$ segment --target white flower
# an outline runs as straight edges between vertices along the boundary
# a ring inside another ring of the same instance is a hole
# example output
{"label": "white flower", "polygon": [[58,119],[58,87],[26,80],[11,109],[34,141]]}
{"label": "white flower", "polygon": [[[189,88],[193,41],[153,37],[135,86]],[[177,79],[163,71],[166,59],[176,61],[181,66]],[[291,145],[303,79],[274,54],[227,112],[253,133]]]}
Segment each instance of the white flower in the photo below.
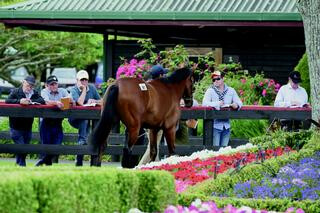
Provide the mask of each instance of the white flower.
{"label": "white flower", "polygon": [[194,207],[200,208],[202,204],[201,200],[198,198],[194,201],[193,201],[191,205],[196,206]]}
{"label": "white flower", "polygon": [[135,167],[137,169],[146,168],[150,168],[156,166],[160,166],[166,164],[177,164],[181,162],[190,161],[194,160],[194,159],[198,158],[203,160],[208,158],[213,157],[220,155],[223,155],[235,153],[242,151],[251,149],[257,146],[250,144],[252,143],[247,143],[247,144],[239,146],[235,148],[231,148],[230,146],[226,147],[222,147],[217,151],[207,150],[207,149],[200,151],[194,152],[192,155],[188,156],[172,156],[162,160],[161,161],[153,162],[148,163],[148,164]]}
{"label": "white flower", "polygon": [[128,213],[143,213],[143,212],[136,208],[133,208],[129,210]]}

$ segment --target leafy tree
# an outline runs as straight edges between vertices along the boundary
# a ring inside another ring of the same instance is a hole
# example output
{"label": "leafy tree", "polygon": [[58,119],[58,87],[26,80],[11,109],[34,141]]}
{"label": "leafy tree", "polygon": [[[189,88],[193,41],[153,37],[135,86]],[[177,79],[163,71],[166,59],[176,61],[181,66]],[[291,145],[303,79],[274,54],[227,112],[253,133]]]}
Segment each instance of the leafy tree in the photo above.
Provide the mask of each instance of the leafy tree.
{"label": "leafy tree", "polygon": [[16,85],[20,82],[12,81],[11,76],[11,71],[22,66],[26,66],[31,74],[40,79],[41,73],[45,70],[46,64],[50,63],[56,66],[83,68],[101,58],[103,53],[102,36],[94,34],[84,33],[52,32],[22,30],[21,28],[7,29],[2,25],[0,25],[0,78],[8,81]]}
{"label": "leafy tree", "polygon": [[310,80],[309,75],[308,58],[306,52],[299,61],[298,65],[295,68],[295,70],[299,71],[301,75],[302,81],[301,85],[302,85],[303,88],[305,88],[309,96],[310,96]]}
{"label": "leafy tree", "polygon": [[[0,78],[6,80],[16,86],[20,83],[11,79],[11,71],[23,66],[27,67],[28,71],[38,79],[40,79],[42,72],[46,69],[46,65],[50,64],[54,66],[67,67],[75,67],[78,69],[84,68],[88,65],[94,63],[102,57],[103,51],[103,39],[102,35],[85,33],[57,32],[36,31],[24,30],[20,28],[6,29],[4,25],[0,23]],[[0,6],[21,2],[21,0],[5,0],[0,3]]]}
{"label": "leafy tree", "polygon": [[298,8],[303,20],[305,36],[306,51],[308,56],[309,73],[310,81],[310,88],[312,108],[312,118],[318,121],[320,118],[320,95],[319,97],[320,85],[319,83],[320,79],[320,36],[319,38],[320,32],[320,0],[298,0],[297,3]]}
{"label": "leafy tree", "polygon": [[22,2],[26,0],[1,0],[0,3],[0,7],[1,7],[12,4]]}

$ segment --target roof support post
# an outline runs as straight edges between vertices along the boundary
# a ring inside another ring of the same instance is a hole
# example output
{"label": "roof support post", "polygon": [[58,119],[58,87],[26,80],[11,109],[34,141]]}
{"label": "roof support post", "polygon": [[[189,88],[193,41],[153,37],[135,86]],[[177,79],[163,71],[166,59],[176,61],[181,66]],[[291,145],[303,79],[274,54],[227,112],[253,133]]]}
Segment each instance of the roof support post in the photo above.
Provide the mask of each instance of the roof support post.
{"label": "roof support post", "polygon": [[103,77],[104,82],[106,82],[109,78],[113,76],[113,41],[108,39],[108,33],[104,33],[103,36],[104,39],[103,40]]}

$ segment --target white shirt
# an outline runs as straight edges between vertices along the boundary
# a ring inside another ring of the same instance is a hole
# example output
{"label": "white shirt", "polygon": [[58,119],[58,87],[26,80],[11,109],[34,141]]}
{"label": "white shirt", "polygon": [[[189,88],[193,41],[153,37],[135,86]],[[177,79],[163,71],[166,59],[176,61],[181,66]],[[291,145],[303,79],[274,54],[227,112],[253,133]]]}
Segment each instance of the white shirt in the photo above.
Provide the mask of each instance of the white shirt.
{"label": "white shirt", "polygon": [[308,103],[308,97],[307,93],[305,89],[299,86],[298,87],[297,89],[292,88],[292,87],[289,82],[288,84],[285,85],[281,87],[277,94],[274,105],[276,107],[289,107],[293,105],[292,103],[294,102],[298,102],[300,103],[299,107],[304,107],[302,106]]}

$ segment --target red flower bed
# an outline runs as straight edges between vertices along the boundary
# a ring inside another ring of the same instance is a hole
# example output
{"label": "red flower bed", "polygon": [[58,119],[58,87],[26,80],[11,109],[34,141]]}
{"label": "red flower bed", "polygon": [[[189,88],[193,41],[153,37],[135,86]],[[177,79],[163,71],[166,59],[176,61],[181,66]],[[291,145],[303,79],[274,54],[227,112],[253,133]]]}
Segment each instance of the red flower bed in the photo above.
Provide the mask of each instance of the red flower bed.
{"label": "red flower bed", "polygon": [[[229,169],[234,168],[238,166],[244,165],[258,160],[260,161],[264,157],[266,160],[275,156],[279,156],[283,154],[285,150],[279,147],[274,150],[267,150],[263,152],[258,153],[246,153],[240,152],[235,154],[227,155],[221,155],[202,160],[198,158],[191,161],[186,161],[171,165],[169,164],[165,164],[160,166],[156,166],[149,168],[141,168],[144,170],[165,170],[171,172],[174,176],[178,184],[182,183],[184,185],[194,185],[207,179],[214,177],[215,174],[223,173]],[[291,149],[287,148],[286,151],[291,151]],[[183,191],[186,187],[182,187]],[[181,190],[177,190],[178,192]]]}

